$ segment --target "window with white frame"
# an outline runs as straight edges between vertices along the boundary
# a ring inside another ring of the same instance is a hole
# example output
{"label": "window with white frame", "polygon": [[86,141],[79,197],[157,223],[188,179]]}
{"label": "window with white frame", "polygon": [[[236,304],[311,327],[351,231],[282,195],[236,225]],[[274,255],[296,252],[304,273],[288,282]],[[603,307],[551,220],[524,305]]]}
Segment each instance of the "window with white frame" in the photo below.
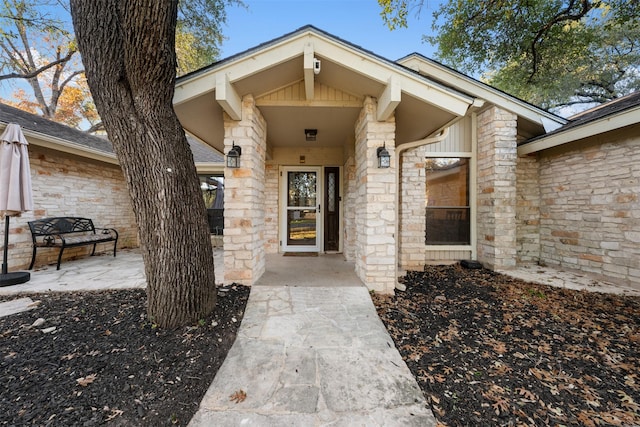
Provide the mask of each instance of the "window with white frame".
{"label": "window with white frame", "polygon": [[470,159],[461,157],[426,158],[426,226],[425,241],[426,245],[470,245],[470,239]]}

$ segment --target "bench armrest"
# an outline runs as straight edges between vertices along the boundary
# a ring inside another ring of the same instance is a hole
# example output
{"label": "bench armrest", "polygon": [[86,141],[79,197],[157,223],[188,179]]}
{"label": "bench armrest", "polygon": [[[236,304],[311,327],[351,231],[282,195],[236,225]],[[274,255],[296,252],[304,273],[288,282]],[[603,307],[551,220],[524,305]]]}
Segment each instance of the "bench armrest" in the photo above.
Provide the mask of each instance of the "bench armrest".
{"label": "bench armrest", "polygon": [[95,230],[96,234],[109,234],[114,238],[117,240],[118,238],[118,233],[116,229],[112,228],[96,228]]}

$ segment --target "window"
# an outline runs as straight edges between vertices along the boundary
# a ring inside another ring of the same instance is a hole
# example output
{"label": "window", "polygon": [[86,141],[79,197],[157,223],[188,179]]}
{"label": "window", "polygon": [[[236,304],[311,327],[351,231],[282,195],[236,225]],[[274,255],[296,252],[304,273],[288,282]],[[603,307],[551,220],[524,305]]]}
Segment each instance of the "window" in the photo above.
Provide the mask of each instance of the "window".
{"label": "window", "polygon": [[222,235],[224,226],[224,178],[220,176],[206,176],[200,175],[200,186],[207,211],[208,220],[210,232],[216,235]]}
{"label": "window", "polygon": [[430,245],[470,245],[470,210],[469,179],[470,163],[468,158],[426,158],[426,229],[425,244]]}

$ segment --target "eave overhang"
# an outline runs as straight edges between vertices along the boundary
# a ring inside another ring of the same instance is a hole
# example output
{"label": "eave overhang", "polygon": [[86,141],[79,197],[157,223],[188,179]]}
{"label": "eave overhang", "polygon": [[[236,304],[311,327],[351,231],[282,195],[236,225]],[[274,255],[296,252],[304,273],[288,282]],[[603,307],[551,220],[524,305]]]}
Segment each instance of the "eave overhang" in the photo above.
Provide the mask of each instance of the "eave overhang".
{"label": "eave overhang", "polygon": [[500,107],[515,114],[519,117],[541,126],[546,132],[550,132],[567,123],[567,119],[555,115],[479,81],[456,71],[437,62],[418,54],[414,53],[399,60],[398,63],[421,74],[428,76],[438,81],[443,82],[459,91],[468,94],[473,97],[484,99],[489,103]]}
{"label": "eave overhang", "polygon": [[[115,165],[119,165],[119,162],[115,154],[99,150],[83,145],[74,143],[64,139],[27,129],[23,127],[22,130],[30,145],[41,147],[81,157]],[[4,122],[1,127],[7,127]]]}
{"label": "eave overhang", "polygon": [[587,123],[564,130],[560,129],[553,133],[536,138],[526,142],[518,147],[518,155],[522,156],[534,153],[586,138],[592,137],[639,123],[640,111],[640,105],[616,114],[591,121]]}

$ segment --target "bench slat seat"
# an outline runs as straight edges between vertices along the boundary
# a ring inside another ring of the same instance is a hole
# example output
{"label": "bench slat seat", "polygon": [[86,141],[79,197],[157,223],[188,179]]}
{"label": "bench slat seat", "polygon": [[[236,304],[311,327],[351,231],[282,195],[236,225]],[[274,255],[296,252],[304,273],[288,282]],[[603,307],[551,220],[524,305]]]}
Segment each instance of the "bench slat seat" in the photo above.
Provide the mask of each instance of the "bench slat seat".
{"label": "bench slat seat", "polygon": [[111,235],[93,234],[94,235],[86,234],[88,235],[64,237],[62,236],[57,236],[65,246],[70,247],[70,246],[81,245],[88,243],[96,242],[96,243],[112,241]]}
{"label": "bench slat seat", "polygon": [[59,270],[62,257],[65,248],[87,245],[93,245],[92,257],[95,253],[97,243],[115,242],[113,252],[115,258],[118,238],[118,232],[112,228],[95,228],[92,220],[87,218],[75,217],[51,217],[28,222],[29,227],[32,235],[33,247],[32,259],[29,268],[31,270],[35,262],[37,247],[59,247],[60,251],[58,255],[57,270]]}

